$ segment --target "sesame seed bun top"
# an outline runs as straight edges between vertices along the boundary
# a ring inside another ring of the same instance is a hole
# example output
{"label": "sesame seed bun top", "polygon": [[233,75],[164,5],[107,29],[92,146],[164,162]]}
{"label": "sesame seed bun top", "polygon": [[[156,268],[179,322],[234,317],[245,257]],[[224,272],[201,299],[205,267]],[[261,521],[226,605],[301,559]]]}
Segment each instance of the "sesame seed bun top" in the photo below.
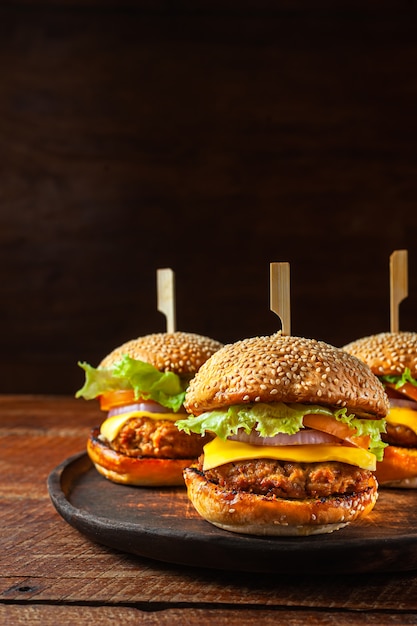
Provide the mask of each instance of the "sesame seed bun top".
{"label": "sesame seed bun top", "polygon": [[358,414],[382,418],[388,413],[389,403],[382,384],[363,362],[344,351],[321,341],[291,336],[284,336],[279,332],[273,335],[249,338],[225,346],[208,359],[191,382],[187,391],[184,405],[187,411],[195,415],[218,408],[242,403],[265,402],[310,403],[343,407]]}
{"label": "sesame seed bun top", "polygon": [[348,344],[343,347],[344,350],[365,362],[377,376],[390,375],[400,375],[404,372],[406,368],[409,368],[412,376],[417,377],[417,332],[399,331],[397,332],[385,332],[361,338]]}
{"label": "sesame seed bun top", "polygon": [[178,331],[171,333],[155,333],[133,339],[116,348],[101,361],[99,367],[107,369],[127,355],[134,359],[149,363],[161,371],[171,371],[179,375],[193,375],[206,360],[224,344],[212,339],[198,334]]}

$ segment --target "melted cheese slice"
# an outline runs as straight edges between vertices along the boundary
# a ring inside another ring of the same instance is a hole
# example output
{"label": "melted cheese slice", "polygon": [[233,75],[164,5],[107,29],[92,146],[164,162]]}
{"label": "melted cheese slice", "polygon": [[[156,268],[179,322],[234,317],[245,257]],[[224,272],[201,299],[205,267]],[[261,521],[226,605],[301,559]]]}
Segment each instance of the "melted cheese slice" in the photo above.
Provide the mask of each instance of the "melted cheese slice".
{"label": "melted cheese slice", "polygon": [[413,432],[417,434],[417,412],[412,409],[407,408],[403,407],[391,407],[389,412],[386,417],[386,421],[393,424],[406,426],[412,430]]}
{"label": "melted cheese slice", "polygon": [[114,440],[125,423],[130,419],[134,417],[147,417],[156,420],[163,420],[176,421],[178,418],[178,414],[169,412],[165,413],[157,413],[145,411],[132,411],[112,416],[106,419],[102,424],[100,430],[101,435],[110,442]]}
{"label": "melted cheese slice", "polygon": [[373,472],[376,468],[376,459],[375,455],[362,448],[326,444],[304,445],[271,446],[256,446],[240,442],[228,440],[225,441],[217,437],[204,446],[204,456],[203,471],[208,470],[229,462],[265,458],[287,461],[300,462],[312,462],[335,461],[351,464]]}

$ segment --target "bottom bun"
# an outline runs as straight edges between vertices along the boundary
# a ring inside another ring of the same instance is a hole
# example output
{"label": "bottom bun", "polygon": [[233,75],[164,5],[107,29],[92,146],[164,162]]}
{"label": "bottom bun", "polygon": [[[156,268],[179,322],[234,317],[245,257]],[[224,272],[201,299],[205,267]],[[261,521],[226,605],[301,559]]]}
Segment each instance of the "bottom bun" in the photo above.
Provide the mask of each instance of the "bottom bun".
{"label": "bottom bun", "polygon": [[96,427],[91,432],[87,442],[87,453],[99,473],[112,482],[135,486],[153,487],[176,486],[184,486],[183,470],[195,461],[195,459],[171,459],[148,457],[131,457],[119,453],[111,449],[97,437],[99,431]]}
{"label": "bottom bun", "polygon": [[384,456],[382,461],[377,462],[375,474],[377,478],[379,485],[383,487],[408,488],[417,488],[417,448],[406,448],[388,445],[384,450]]}
{"label": "bottom bun", "polygon": [[344,527],[353,521],[368,515],[374,507],[378,496],[378,484],[373,475],[370,475],[368,488],[365,492],[328,497],[324,499],[293,500],[268,497],[246,492],[229,491],[207,480],[196,467],[189,467],[184,470],[184,478],[189,499],[197,511],[205,520],[222,529],[243,534],[271,536],[302,536],[329,533]]}

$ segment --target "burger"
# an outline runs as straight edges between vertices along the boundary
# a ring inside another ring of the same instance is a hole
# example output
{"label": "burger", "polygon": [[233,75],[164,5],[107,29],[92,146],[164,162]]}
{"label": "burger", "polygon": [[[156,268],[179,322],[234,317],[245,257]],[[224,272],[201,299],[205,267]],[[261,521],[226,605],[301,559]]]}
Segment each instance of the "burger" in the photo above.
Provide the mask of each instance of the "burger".
{"label": "burger", "polygon": [[385,332],[361,338],[346,345],[343,349],[364,361],[381,381],[389,398],[390,408],[386,420],[386,432],[381,436],[388,446],[385,450],[383,459],[377,463],[376,476],[380,485],[388,487],[417,488],[417,333],[402,331],[397,332]]}
{"label": "burger", "polygon": [[78,362],[85,373],[85,383],[75,396],[89,400],[97,398],[101,409],[107,413],[101,426],[92,429],[87,442],[87,452],[99,473],[113,482],[141,486],[163,486],[184,485],[183,469],[194,461],[199,455],[205,442],[198,434],[189,435],[178,430],[175,423],[181,415],[185,415],[183,403],[187,386],[199,368],[223,344],[205,336],[177,331],[170,333],[154,333],[130,340],[108,354],[96,368],[84,362]]}
{"label": "burger", "polygon": [[189,499],[201,517],[221,529],[244,534],[296,536],[329,533],[367,515],[376,503],[378,485],[373,473],[378,459],[382,458],[384,445],[381,438],[389,405],[383,386],[364,363],[340,349],[317,340],[279,334],[248,338],[226,345],[209,358],[190,383],[184,399],[188,417],[177,422],[178,428],[188,433],[212,434],[197,462],[183,471]]}

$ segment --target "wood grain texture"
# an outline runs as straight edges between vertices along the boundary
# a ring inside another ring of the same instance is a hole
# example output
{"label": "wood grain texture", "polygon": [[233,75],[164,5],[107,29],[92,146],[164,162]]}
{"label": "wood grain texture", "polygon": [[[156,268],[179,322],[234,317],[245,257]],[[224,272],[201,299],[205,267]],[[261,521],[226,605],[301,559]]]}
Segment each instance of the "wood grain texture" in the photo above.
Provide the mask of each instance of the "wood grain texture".
{"label": "wood grain texture", "polygon": [[[213,571],[200,567],[193,568],[176,566],[140,558],[99,545],[89,540],[66,523],[55,511],[49,499],[46,484],[47,475],[60,461],[79,451],[89,420],[97,417],[84,402],[66,398],[25,398],[0,396],[0,430],[2,455],[0,459],[0,515],[2,530],[1,540],[0,602],[24,601],[30,604],[36,602],[93,603],[145,605],[152,608],[163,605],[180,607],[184,602],[194,606],[229,605],[245,607],[281,607],[317,609],[406,612],[417,611],[417,580],[414,573],[404,573],[355,576],[318,576],[309,572],[300,572],[297,576],[259,574]],[[50,421],[50,414],[60,415],[62,409],[65,415],[65,426],[59,435]],[[27,417],[23,433],[23,417],[13,428],[13,414]],[[43,449],[39,441],[42,430]],[[28,403],[33,407],[32,415],[28,408]]]}
{"label": "wood grain texture", "polygon": [[163,330],[166,324],[156,305],[156,269],[172,266],[177,276],[177,326],[227,341],[274,331],[280,322],[269,309],[269,262],[290,262],[292,334],[321,338],[336,345],[389,328],[389,256],[394,249],[409,249],[410,295],[401,305],[400,327],[414,330],[417,304],[417,260],[414,249],[417,232],[416,138],[417,55],[414,3],[403,1],[365,2],[249,2],[243,7],[230,2],[182,3],[174,8],[159,2],[43,1],[5,2],[0,8],[0,64],[3,72],[0,99],[0,324],[0,392],[73,393],[83,380],[76,361],[85,359],[95,364],[112,348],[137,335]]}
{"label": "wood grain texture", "polygon": [[140,624],[146,626],[198,626],[202,623],[206,626],[239,626],[243,625],[284,626],[303,626],[307,623],[312,626],[329,626],[335,623],[341,626],[350,626],[360,623],[364,626],[378,623],[407,625],[415,623],[415,615],[403,613],[399,616],[384,615],[376,620],[374,615],[363,614],[359,623],[356,616],[336,611],[300,611],[296,609],[277,610],[269,609],[249,610],[242,613],[236,610],[218,609],[198,609],[191,607],[150,611],[127,607],[91,607],[87,606],[61,607],[29,605],[30,606],[0,606],[0,618],[5,624],[11,623],[15,626],[25,626],[29,623],[45,626],[55,626],[59,623],[83,626],[98,624],[102,626],[112,626],[120,620],[125,624]]}
{"label": "wood grain texture", "polygon": [[274,576],[237,572],[208,571],[204,566],[192,568],[165,564],[119,552],[92,542],[62,520],[49,501],[46,484],[47,476],[57,463],[80,450],[90,421],[95,422],[98,412],[88,403],[64,397],[31,396],[25,397],[0,395],[0,522],[2,530],[0,534],[0,621],[5,624],[41,623],[46,625],[59,623],[84,624],[134,623],[138,619],[145,624],[238,624],[332,624],[335,620],[341,625],[414,623],[417,612],[417,578],[413,572],[391,574],[344,576],[319,576],[309,570],[290,576],[284,571]]}
{"label": "wood grain texture", "polygon": [[340,531],[317,537],[257,537],[222,531],[203,520],[189,501],[184,487],[139,489],[125,485],[117,485],[98,474],[87,454],[81,453],[66,460],[49,474],[48,489],[53,504],[64,520],[95,542],[139,556],[167,563],[198,567],[204,562],[206,568],[235,572],[251,572],[296,575],[301,571],[315,570],[316,574],[331,575],[413,571],[417,569],[417,535],[412,531],[417,525],[417,494],[413,491],[396,490],[382,491],[372,512],[363,519],[352,523]]}

